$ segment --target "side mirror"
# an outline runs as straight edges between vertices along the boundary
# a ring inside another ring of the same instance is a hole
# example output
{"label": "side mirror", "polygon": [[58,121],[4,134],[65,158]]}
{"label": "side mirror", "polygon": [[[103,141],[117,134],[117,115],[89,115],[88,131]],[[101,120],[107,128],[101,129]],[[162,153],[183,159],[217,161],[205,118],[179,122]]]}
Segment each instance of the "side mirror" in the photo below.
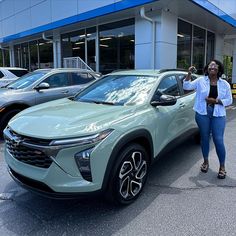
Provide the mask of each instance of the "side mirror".
{"label": "side mirror", "polygon": [[44,82],[41,83],[37,86],[34,88],[37,90],[47,89],[51,87],[50,86],[48,83]]}
{"label": "side mirror", "polygon": [[177,101],[176,97],[175,96],[167,95],[161,95],[159,99],[160,100],[155,101],[151,101],[151,105],[156,107],[157,106],[168,106],[175,105]]}

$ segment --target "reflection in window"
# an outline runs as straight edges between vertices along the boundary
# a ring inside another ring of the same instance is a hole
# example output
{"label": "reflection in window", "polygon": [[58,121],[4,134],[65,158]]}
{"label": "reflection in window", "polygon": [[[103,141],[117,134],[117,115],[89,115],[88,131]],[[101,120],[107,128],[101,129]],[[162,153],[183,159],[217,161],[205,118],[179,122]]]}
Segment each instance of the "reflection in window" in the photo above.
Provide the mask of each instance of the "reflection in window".
{"label": "reflection in window", "polygon": [[63,35],[62,38],[62,56],[63,58],[70,57],[79,57],[83,60],[85,60],[85,39],[86,35],[85,34],[85,30],[82,30],[78,31]]}
{"label": "reflection in window", "polygon": [[191,41],[192,29],[192,25],[188,23],[181,20],[179,20],[178,23],[178,36],[177,34],[178,39],[177,56],[177,67],[180,68],[187,69],[191,63]]}
{"label": "reflection in window", "polygon": [[180,94],[179,88],[177,82],[176,78],[173,74],[173,76],[170,76],[163,79],[160,83],[158,87],[158,94],[162,94],[175,96],[179,96]]}
{"label": "reflection in window", "polygon": [[126,105],[143,104],[147,99],[156,81],[156,77],[148,76],[123,75],[116,75],[118,76],[112,75],[114,76],[109,76],[102,78],[104,79],[99,80],[80,93],[76,99],[83,102],[93,102],[100,103],[104,102],[116,105]]}
{"label": "reflection in window", "polygon": [[104,74],[110,73],[111,71],[119,69],[134,69],[134,19],[130,19],[124,21],[111,23],[109,24],[103,25],[99,27],[100,35],[99,45],[100,51],[100,72]]}
{"label": "reflection in window", "polygon": [[38,51],[38,42],[36,41],[31,41],[30,43],[29,41],[30,57],[30,63],[29,70],[31,71],[35,70],[39,68],[39,64]]}
{"label": "reflection in window", "polygon": [[211,32],[208,31],[207,34],[207,58],[206,62],[208,62],[214,58],[214,48],[215,38],[215,34]]}
{"label": "reflection in window", "polygon": [[67,86],[71,85],[69,84],[68,75],[70,73],[58,73],[53,75],[52,75],[43,81],[44,82],[48,83],[50,86],[50,88],[54,88]]}
{"label": "reflection in window", "polygon": [[200,28],[196,26],[194,26],[193,41],[193,62],[192,64],[198,69],[198,73],[203,73],[204,66],[205,62],[204,63],[205,49],[205,38],[206,32],[205,30]]}
{"label": "reflection in window", "polygon": [[78,73],[74,72],[70,74],[72,74],[72,85],[78,85],[88,83],[96,79],[88,73]]}
{"label": "reflection in window", "polygon": [[[202,74],[205,63],[214,58],[214,52],[215,36],[213,33],[199,27],[191,25],[190,23],[185,22],[181,20],[178,20],[178,32],[177,39],[178,43],[177,52],[177,67],[180,68],[187,69],[190,65],[194,65],[198,70],[198,74]],[[206,37],[207,33],[207,45],[205,45]],[[191,45],[194,47],[191,49]],[[193,32],[191,31],[193,27]],[[191,54],[192,51],[192,56]]]}
{"label": "reflection in window", "polygon": [[40,62],[39,68],[53,68],[53,45],[52,41],[46,41],[42,39],[38,41],[39,48],[39,52]]}
{"label": "reflection in window", "polygon": [[3,59],[2,50],[0,48],[0,65],[2,68],[3,64]]}

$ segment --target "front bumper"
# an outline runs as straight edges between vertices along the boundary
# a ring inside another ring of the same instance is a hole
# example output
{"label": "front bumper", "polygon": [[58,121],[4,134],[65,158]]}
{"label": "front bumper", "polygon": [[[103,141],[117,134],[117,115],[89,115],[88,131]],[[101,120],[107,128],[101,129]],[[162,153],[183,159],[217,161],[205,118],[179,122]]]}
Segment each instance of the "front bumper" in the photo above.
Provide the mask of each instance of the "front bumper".
{"label": "front bumper", "polygon": [[17,173],[9,167],[8,166],[8,171],[13,180],[22,187],[26,189],[36,193],[42,196],[55,199],[77,199],[78,197],[82,197],[85,195],[98,195],[102,193],[102,191],[100,190],[95,191],[91,192],[77,193],[72,192],[68,193],[64,192],[56,192],[50,188],[50,187],[43,183],[42,182],[31,179]]}
{"label": "front bumper", "polygon": [[[14,157],[11,152],[7,149],[8,144],[5,145],[5,160],[9,167],[9,172],[13,179],[23,187],[43,195],[59,198],[65,198],[92,193],[101,192],[105,173],[107,165],[112,149],[112,144],[114,144],[114,140],[111,135],[109,138],[102,141],[95,146],[90,157],[90,161],[92,177],[92,181],[88,181],[84,179],[79,170],[74,157],[76,153],[86,149],[91,148],[91,146],[75,146],[59,150],[53,158],[53,160],[49,167],[44,165],[44,167],[36,166],[24,162]],[[16,143],[15,145],[20,145]]]}

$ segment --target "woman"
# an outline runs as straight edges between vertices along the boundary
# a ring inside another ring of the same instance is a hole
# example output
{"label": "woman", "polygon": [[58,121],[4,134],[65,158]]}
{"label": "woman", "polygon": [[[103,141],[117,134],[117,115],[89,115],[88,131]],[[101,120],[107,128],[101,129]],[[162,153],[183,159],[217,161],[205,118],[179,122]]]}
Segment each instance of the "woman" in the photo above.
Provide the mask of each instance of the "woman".
{"label": "woman", "polygon": [[223,64],[217,60],[212,60],[205,66],[204,70],[205,76],[199,78],[191,82],[191,72],[195,69],[192,65],[189,69],[189,71],[184,81],[183,88],[186,90],[196,90],[196,96],[194,105],[194,109],[196,113],[195,118],[200,131],[201,141],[201,145],[202,153],[204,161],[201,167],[201,171],[205,173],[208,171],[209,165],[208,156],[209,154],[210,136],[211,133],[212,135],[220,165],[218,175],[218,179],[223,179],[226,177],[225,164],[225,158],[226,154],[223,137],[225,128],[226,118],[226,112],[225,107],[232,103],[232,96],[230,86],[227,81],[220,78],[224,72]]}

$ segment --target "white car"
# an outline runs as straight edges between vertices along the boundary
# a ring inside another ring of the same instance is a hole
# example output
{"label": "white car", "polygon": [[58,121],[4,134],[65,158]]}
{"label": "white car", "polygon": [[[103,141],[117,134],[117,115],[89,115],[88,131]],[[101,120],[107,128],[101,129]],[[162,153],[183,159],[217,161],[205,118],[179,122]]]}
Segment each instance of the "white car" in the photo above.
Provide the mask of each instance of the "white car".
{"label": "white car", "polygon": [[16,67],[0,67],[0,87],[6,86],[6,85],[29,72],[27,70],[27,69],[20,68]]}

